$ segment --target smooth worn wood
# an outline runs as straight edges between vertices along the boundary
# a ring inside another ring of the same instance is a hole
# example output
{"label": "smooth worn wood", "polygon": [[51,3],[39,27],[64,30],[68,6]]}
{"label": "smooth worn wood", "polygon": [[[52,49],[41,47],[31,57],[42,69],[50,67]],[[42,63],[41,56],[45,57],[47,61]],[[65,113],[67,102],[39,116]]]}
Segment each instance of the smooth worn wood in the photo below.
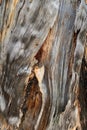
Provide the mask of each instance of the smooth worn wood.
{"label": "smooth worn wood", "polygon": [[87,94],[87,86],[86,88],[87,80],[87,1],[83,0],[79,1],[80,0],[0,0],[0,130],[87,130],[87,102],[86,98]]}

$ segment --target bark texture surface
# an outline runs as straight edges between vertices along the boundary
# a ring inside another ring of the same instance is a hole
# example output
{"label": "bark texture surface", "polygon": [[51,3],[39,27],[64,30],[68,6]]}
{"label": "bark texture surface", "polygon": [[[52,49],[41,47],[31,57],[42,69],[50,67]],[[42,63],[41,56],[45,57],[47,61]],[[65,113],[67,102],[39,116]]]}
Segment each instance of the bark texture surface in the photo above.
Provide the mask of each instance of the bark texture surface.
{"label": "bark texture surface", "polygon": [[87,98],[86,100],[87,92],[87,0],[24,0],[0,0],[0,130],[87,130]]}

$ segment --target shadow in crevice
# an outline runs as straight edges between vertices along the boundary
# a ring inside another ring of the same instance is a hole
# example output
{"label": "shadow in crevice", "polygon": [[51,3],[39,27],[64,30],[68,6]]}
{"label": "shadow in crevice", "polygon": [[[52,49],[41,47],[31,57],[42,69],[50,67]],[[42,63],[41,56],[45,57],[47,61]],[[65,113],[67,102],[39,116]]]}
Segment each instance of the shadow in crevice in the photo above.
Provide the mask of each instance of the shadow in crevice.
{"label": "shadow in crevice", "polygon": [[80,75],[80,82],[79,80],[80,90],[79,99],[81,107],[81,120],[80,118],[81,122],[82,130],[86,130],[87,128],[87,64],[85,60],[85,58],[83,58],[82,63]]}

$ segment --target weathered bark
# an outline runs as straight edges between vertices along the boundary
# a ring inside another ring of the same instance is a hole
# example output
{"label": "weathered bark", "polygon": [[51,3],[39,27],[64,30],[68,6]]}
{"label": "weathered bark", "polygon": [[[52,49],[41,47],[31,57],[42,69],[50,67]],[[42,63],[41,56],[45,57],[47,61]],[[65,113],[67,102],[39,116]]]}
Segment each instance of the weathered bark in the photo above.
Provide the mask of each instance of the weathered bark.
{"label": "weathered bark", "polygon": [[87,86],[86,88],[87,80],[87,1],[83,0],[79,1],[80,0],[0,0],[0,129],[3,130],[67,130],[87,130],[87,98],[86,100],[87,92]]}

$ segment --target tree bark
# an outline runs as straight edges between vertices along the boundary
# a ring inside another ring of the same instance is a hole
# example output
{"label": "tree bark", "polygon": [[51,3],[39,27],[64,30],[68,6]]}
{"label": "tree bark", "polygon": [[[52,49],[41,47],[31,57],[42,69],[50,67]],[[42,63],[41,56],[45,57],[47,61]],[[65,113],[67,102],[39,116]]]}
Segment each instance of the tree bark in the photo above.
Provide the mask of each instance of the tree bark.
{"label": "tree bark", "polygon": [[87,0],[30,0],[0,0],[0,130],[87,130],[87,98],[86,100],[87,92],[87,35]]}

